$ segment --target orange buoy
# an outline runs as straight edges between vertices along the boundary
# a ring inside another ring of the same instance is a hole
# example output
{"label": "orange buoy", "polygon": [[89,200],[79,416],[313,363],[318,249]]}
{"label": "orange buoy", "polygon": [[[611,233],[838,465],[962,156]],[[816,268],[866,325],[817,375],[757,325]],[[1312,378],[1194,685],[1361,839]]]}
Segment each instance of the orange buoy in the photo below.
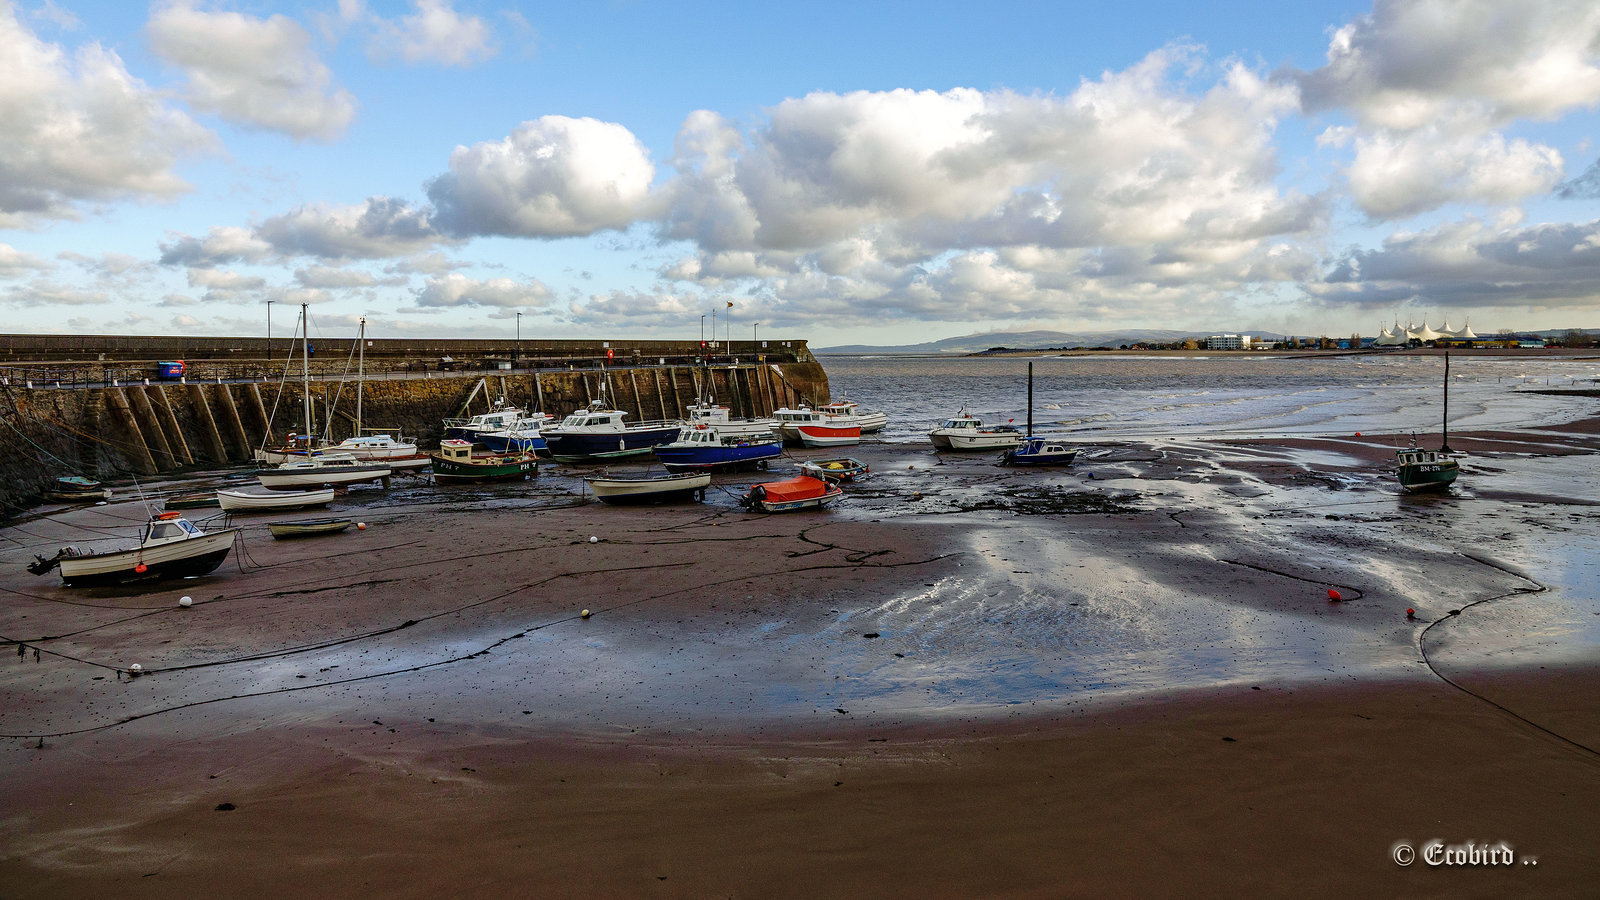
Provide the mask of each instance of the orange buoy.
{"label": "orange buoy", "polygon": [[147,571],[147,566],[142,562],[137,564],[134,568],[134,572],[141,574]]}
{"label": "orange buoy", "polygon": [[1329,588],[1327,592],[1329,599],[1336,602],[1342,600],[1341,594],[1337,590]]}

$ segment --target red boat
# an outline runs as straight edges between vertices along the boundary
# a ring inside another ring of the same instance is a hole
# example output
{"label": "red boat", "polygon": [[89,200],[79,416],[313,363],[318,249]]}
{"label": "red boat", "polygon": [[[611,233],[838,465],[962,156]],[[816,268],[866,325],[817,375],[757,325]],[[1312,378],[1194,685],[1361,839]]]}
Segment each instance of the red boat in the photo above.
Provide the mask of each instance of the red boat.
{"label": "red boat", "polygon": [[753,511],[776,512],[823,506],[844,494],[839,485],[820,479],[803,475],[792,479],[757,484],[739,501],[742,506]]}

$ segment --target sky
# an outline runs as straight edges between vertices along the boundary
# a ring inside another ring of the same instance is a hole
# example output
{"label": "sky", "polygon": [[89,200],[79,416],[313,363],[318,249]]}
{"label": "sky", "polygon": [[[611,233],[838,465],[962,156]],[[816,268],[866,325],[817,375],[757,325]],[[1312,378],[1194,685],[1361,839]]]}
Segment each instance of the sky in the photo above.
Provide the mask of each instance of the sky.
{"label": "sky", "polygon": [[890,346],[996,331],[1158,329],[1370,336],[1395,321],[1491,332],[1600,325],[1600,3],[1476,0],[1380,2],[735,3],[326,0],[302,3],[0,1],[0,313],[7,333],[256,335],[287,332],[306,303],[313,337],[351,335],[362,316],[372,337],[699,339],[715,325],[717,336]]}

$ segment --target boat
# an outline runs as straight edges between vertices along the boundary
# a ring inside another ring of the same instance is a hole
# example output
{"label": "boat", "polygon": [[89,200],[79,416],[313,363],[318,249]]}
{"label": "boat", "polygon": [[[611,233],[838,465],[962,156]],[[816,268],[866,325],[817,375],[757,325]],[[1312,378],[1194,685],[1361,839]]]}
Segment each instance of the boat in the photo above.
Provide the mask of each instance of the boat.
{"label": "boat", "polygon": [[442,421],[445,427],[444,438],[462,440],[472,443],[480,443],[480,434],[505,431],[513,428],[530,417],[530,412],[519,407],[507,405],[505,399],[502,398],[495,402],[492,411],[465,418],[447,418]]}
{"label": "boat", "polygon": [[288,461],[275,468],[257,470],[256,477],[261,486],[274,490],[294,490],[318,486],[342,486],[379,480],[386,486],[393,469],[388,463],[377,461],[364,461],[349,455],[318,451],[309,456]]}
{"label": "boat", "polygon": [[104,487],[103,483],[80,476],[58,476],[52,483],[51,487],[46,493],[47,498],[55,502],[74,503],[94,502],[111,499],[112,491]]}
{"label": "boat", "polygon": [[623,477],[585,477],[584,481],[594,492],[597,499],[611,504],[630,504],[653,503],[690,499],[697,503],[703,501],[711,479],[709,472]]}
{"label": "boat", "polygon": [[325,518],[319,519],[268,523],[268,528],[274,539],[315,536],[343,532],[353,524],[350,518]]}
{"label": "boat", "polygon": [[467,483],[508,480],[520,480],[537,473],[537,460],[532,452],[515,451],[510,453],[490,452],[474,452],[474,443],[460,439],[447,439],[441,442],[439,453],[432,455],[432,475],[435,483]]}
{"label": "boat", "polygon": [[216,569],[228,555],[239,529],[230,527],[208,532],[189,522],[177,511],[157,513],[145,526],[136,547],[101,552],[80,550],[73,547],[61,548],[53,558],[38,557],[26,568],[37,576],[59,568],[63,583],[69,587],[204,575]]}
{"label": "boat", "polygon": [[1059,438],[1045,437],[1028,437],[1021,445],[1005,450],[1001,461],[1006,465],[1023,466],[1069,465],[1077,455],[1078,449],[1069,445]]}
{"label": "boat", "polygon": [[739,501],[740,505],[752,511],[780,512],[824,506],[843,495],[842,489],[833,481],[802,475],[791,479],[754,485]]}
{"label": "boat", "polygon": [[1024,434],[1012,425],[987,426],[979,419],[970,414],[967,407],[963,405],[957,415],[948,419],[928,432],[928,437],[937,450],[966,451],[1005,449],[1011,448],[1023,443]]}
{"label": "boat", "polygon": [[220,507],[220,501],[214,491],[206,491],[173,495],[163,498],[163,510],[203,508],[216,508]]}
{"label": "boat", "polygon": [[549,455],[548,446],[541,433],[542,429],[555,419],[543,413],[531,413],[523,416],[504,428],[492,431],[479,431],[475,442],[489,450],[497,452],[529,452],[539,455]]}
{"label": "boat", "polygon": [[813,460],[803,463],[800,467],[801,473],[815,478],[836,481],[850,481],[870,471],[868,465],[853,458],[839,458],[837,459]]}
{"label": "boat", "polygon": [[717,405],[714,400],[705,399],[687,406],[688,424],[696,426],[702,426],[715,431],[723,437],[759,437],[770,436],[773,432],[776,420],[769,417],[732,419],[729,407]]}
{"label": "boat", "polygon": [[773,413],[778,423],[772,427],[786,442],[796,442],[808,447],[854,446],[860,442],[861,430],[857,424],[835,424],[826,416],[807,406],[796,408],[780,408]]}
{"label": "boat", "polygon": [[1445,353],[1444,405],[1441,444],[1438,450],[1427,450],[1416,447],[1414,437],[1411,446],[1397,451],[1396,476],[1402,488],[1409,492],[1443,491],[1449,488],[1459,476],[1459,462],[1451,455],[1453,451],[1448,447],[1448,416],[1449,354]]}
{"label": "boat", "polygon": [[727,435],[710,425],[702,422],[683,426],[676,440],[653,448],[654,453],[668,471],[729,471],[745,468],[765,467],[768,461],[779,457],[782,452],[782,440],[768,431],[762,436]]}
{"label": "boat", "polygon": [[557,425],[543,430],[542,434],[552,456],[558,460],[573,462],[601,460],[648,454],[657,445],[670,442],[677,437],[682,423],[674,421],[651,421],[635,423],[624,423],[627,412],[606,408],[603,401],[595,400],[586,409],[569,414]]}
{"label": "boat", "polygon": [[220,489],[214,493],[221,508],[227,511],[274,511],[323,506],[332,501],[336,493],[334,488],[326,487],[316,489],[283,491],[279,490],[255,491]]}
{"label": "boat", "polygon": [[347,453],[362,460],[411,460],[418,457],[418,448],[415,442],[398,439],[387,433],[364,434],[363,421],[364,376],[365,316],[359,320],[359,327],[357,340],[358,364],[356,404],[353,436],[327,448],[330,452]]}
{"label": "boat", "polygon": [[838,400],[816,407],[816,411],[839,424],[856,424],[863,435],[880,432],[886,425],[888,418],[887,413],[880,411],[866,411],[861,409],[856,402],[845,400]]}

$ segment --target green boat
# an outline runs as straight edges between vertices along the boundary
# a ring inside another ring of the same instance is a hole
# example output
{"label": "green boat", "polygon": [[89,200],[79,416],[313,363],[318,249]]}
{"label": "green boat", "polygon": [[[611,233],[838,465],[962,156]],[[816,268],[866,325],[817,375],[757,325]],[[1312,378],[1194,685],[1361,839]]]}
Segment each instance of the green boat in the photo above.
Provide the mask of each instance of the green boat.
{"label": "green boat", "polygon": [[494,453],[490,452],[474,452],[474,443],[462,440],[450,439],[441,442],[440,451],[431,455],[432,476],[435,483],[470,483],[505,480],[518,480],[537,474],[537,457],[531,452]]}
{"label": "green boat", "polygon": [[163,509],[220,508],[220,500],[214,491],[207,491],[167,496],[163,501]]}
{"label": "green boat", "polygon": [[1459,464],[1457,460],[1438,451],[1412,447],[1397,452],[1397,476],[1402,488],[1408,491],[1417,492],[1446,489],[1455,481],[1459,473]]}

